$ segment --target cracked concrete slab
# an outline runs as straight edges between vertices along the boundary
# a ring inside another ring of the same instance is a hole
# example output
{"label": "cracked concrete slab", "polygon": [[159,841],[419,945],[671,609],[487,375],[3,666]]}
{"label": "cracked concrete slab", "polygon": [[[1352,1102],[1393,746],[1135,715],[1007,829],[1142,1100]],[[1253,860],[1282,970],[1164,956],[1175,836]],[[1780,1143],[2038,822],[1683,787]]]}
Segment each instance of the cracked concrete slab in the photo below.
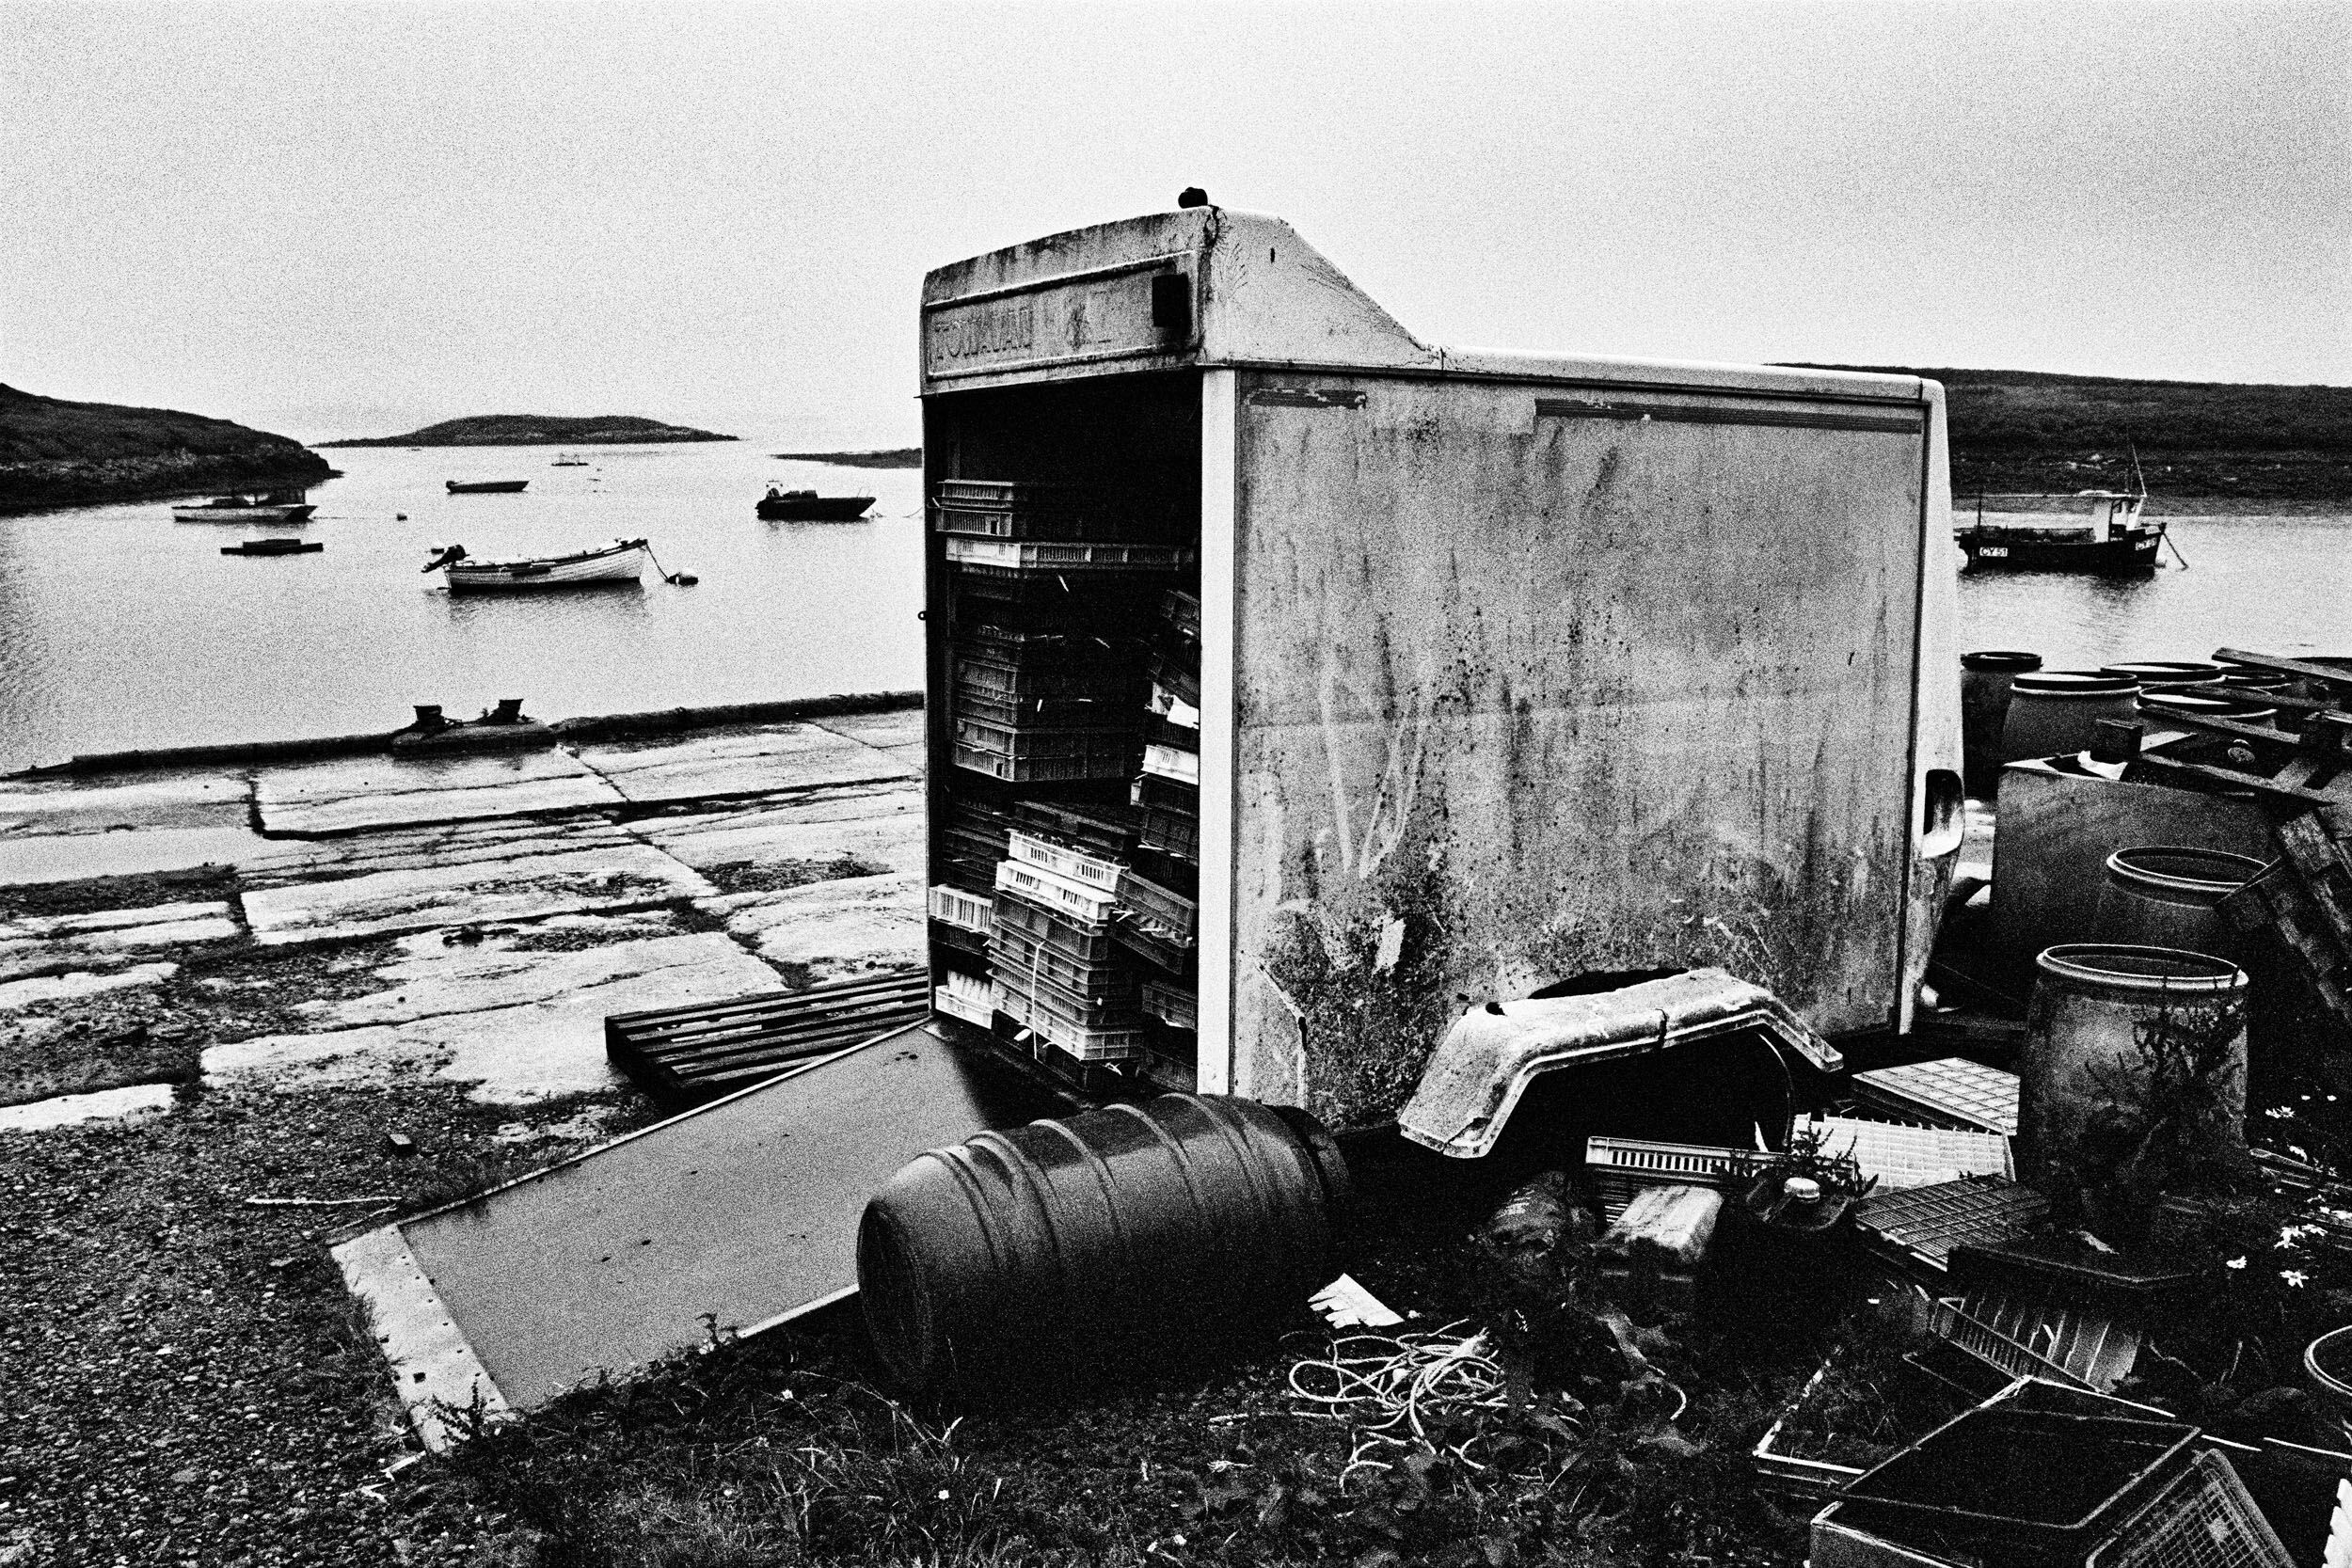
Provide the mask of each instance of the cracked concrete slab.
{"label": "cracked concrete slab", "polygon": [[[576,991],[660,971],[718,951],[713,942],[741,952],[714,932],[656,935],[580,949],[548,951],[516,947],[519,932],[507,932],[470,946],[444,946],[437,934],[408,938],[400,942],[400,956],[375,972],[384,990],[352,999],[303,1004],[297,1010],[316,1020],[321,1029],[402,1023],[445,1014],[479,1012],[556,999]],[[775,987],[774,972],[756,965],[742,972],[757,981],[754,989]],[[577,917],[579,925],[547,927],[583,932],[595,917]]]}
{"label": "cracked concrete slab", "polygon": [[739,863],[822,862],[850,857],[898,872],[920,872],[926,856],[922,792],[912,786],[894,787],[812,801],[766,803],[742,810],[643,819],[631,824],[632,831],[698,870]]}
{"label": "cracked concrete slab", "polygon": [[178,974],[180,965],[170,962],[151,962],[111,973],[81,971],[0,982],[0,1012],[15,1010],[33,1004],[72,999],[109,990],[158,985]]}
{"label": "cracked concrete slab", "polygon": [[640,843],[635,834],[599,816],[548,820],[527,817],[379,832],[329,839],[266,841],[266,852],[239,864],[240,876],[247,887],[264,887],[382,871],[418,869],[510,859],[519,854],[541,854]]}
{"label": "cracked concrete slab", "polygon": [[920,707],[885,712],[834,717],[816,721],[822,727],[865,745],[881,749],[904,758],[911,754],[919,769],[926,740],[925,713]]}
{"label": "cracked concrete slab", "polygon": [[67,915],[24,917],[0,921],[0,980],[72,969],[122,967],[121,954],[142,947],[192,945],[237,938],[242,933],[225,902],[205,901]]}
{"label": "cracked concrete slab", "polygon": [[77,832],[44,832],[23,836],[0,836],[0,886],[45,883],[186,870],[208,864],[234,864],[272,847],[268,842],[244,826]]}
{"label": "cracked concrete slab", "polygon": [[448,865],[422,865],[321,882],[301,882],[250,891],[244,896],[246,921],[258,943],[272,945],[389,934],[652,904],[673,898],[708,895],[712,886],[691,869],[649,846],[635,843]]}
{"label": "cracked concrete slab", "polygon": [[621,805],[624,798],[610,783],[565,751],[549,750],[421,759],[377,756],[315,761],[262,769],[255,776],[255,794],[263,829],[270,833],[327,834]]}
{"label": "cracked concrete slab", "polygon": [[43,1131],[98,1121],[119,1121],[169,1111],[175,1095],[172,1085],[143,1085],[66,1096],[0,1108],[0,1133]]}
{"label": "cracked concrete slab", "polygon": [[694,908],[720,917],[729,933],[751,944],[765,959],[806,967],[814,984],[920,962],[926,948],[926,890],[920,875],[900,873],[818,882],[783,892],[735,895],[696,901]]}
{"label": "cracked concrete slab", "polygon": [[242,770],[196,769],[147,775],[109,784],[64,779],[0,781],[0,836],[19,834],[100,834],[126,829],[187,830],[244,827],[248,819],[249,784]]}
{"label": "cracked concrete slab", "polygon": [[904,760],[813,724],[790,724],[754,731],[704,736],[677,742],[616,743],[580,747],[579,755],[630,801],[639,805],[784,792],[819,785],[888,781],[912,777],[914,771]]}
{"label": "cracked concrete slab", "polygon": [[774,972],[718,932],[701,932],[643,943],[650,967],[514,1006],[306,1034],[269,1036],[210,1048],[202,1054],[205,1082],[216,1087],[280,1091],[389,1082],[421,1072],[469,1085],[471,1099],[484,1103],[518,1103],[620,1086],[605,1057],[601,1021],[610,1014],[771,992],[782,989]]}

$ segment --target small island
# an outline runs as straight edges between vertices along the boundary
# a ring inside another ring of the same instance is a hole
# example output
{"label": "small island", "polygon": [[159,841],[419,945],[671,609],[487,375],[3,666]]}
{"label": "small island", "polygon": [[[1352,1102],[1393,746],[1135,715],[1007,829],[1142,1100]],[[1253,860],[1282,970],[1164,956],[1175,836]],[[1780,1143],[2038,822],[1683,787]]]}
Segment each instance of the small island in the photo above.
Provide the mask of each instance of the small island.
{"label": "small island", "polygon": [[488,415],[445,420],[404,435],[317,442],[320,448],[413,447],[474,447],[539,445],[578,446],[733,441],[739,437],[628,416],[560,417],[518,415]]}
{"label": "small island", "polygon": [[0,513],[25,512],[145,498],[168,498],[247,488],[308,485],[333,475],[326,460],[293,439],[217,419],[180,411],[52,399],[0,384]]}
{"label": "small island", "polygon": [[803,451],[771,453],[777,460],[807,462],[835,466],[873,469],[919,468],[922,465],[922,449],[918,447],[856,451]]}

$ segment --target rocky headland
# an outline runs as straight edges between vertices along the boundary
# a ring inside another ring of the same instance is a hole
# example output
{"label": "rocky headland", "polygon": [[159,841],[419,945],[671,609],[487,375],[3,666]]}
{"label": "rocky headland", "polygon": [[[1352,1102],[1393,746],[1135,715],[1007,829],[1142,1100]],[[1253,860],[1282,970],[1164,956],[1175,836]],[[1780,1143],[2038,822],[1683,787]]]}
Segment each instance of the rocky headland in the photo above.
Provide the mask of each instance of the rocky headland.
{"label": "rocky headland", "polygon": [[57,400],[0,385],[0,513],[31,511],[150,497],[161,498],[266,485],[308,484],[332,473],[326,461],[293,439],[225,420],[180,411]]}
{"label": "rocky headland", "polygon": [[2132,487],[2134,451],[2154,511],[2331,510],[2352,500],[2352,387],[2155,381],[1993,370],[1839,366],[1924,376],[1942,383],[1947,392],[1953,496]]}
{"label": "rocky headland", "polygon": [[445,420],[404,435],[318,442],[321,448],[399,447],[465,447],[542,445],[576,446],[731,441],[739,437],[671,424],[641,417],[605,416],[573,418],[522,415],[487,415]]}
{"label": "rocky headland", "polygon": [[922,467],[922,450],[919,446],[907,448],[855,451],[807,451],[779,452],[771,454],[780,460],[811,462],[842,467],[875,469],[918,468]]}

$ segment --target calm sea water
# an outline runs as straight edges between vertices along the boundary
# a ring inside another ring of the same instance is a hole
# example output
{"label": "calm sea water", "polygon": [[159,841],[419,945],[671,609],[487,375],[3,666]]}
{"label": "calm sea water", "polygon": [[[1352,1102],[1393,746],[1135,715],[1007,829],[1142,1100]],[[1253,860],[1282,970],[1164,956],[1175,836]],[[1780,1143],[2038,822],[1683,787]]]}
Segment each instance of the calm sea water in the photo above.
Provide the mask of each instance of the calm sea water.
{"label": "calm sea water", "polygon": [[[314,489],[319,515],[299,531],[174,523],[157,501],[0,519],[0,771],[83,752],[383,730],[405,721],[417,702],[466,717],[507,695],[548,717],[918,687],[921,681],[919,474],[782,463],[746,443],[590,450],[590,467],[552,467],[553,449],[348,450],[330,454],[348,475]],[[2277,652],[2352,654],[2352,512],[2338,516],[2172,518],[2172,534],[2191,566],[2124,583],[2042,574],[1963,575],[1961,645],[2036,650],[2055,669],[2115,659],[2205,657],[2223,644]],[[698,586],[672,587],[648,571],[641,588],[449,598],[438,577],[420,574],[428,545],[460,541],[477,555],[557,552],[625,534],[648,536],[663,568],[698,574]],[[762,523],[752,507],[767,483],[878,497],[869,520],[848,525]],[[296,532],[327,545],[325,553],[276,560],[220,557],[218,546],[252,533]],[[529,478],[522,496],[447,497],[449,479]]]}
{"label": "calm sea water", "polygon": [[[166,503],[142,502],[0,519],[0,771],[80,752],[385,730],[407,721],[411,704],[437,703],[462,718],[512,695],[545,718],[921,686],[920,473],[781,463],[748,442],[583,450],[590,467],[554,467],[555,449],[349,449],[326,453],[346,475],[311,490],[319,513],[299,529],[173,523]],[[648,568],[642,585],[516,595],[447,595],[440,574],[421,575],[428,545],[462,541],[475,556],[555,553],[624,536],[645,535],[663,568],[698,575],[695,587],[668,586]],[[866,520],[849,524],[762,522],[753,507],[768,483],[878,498]],[[324,542],[325,552],[279,559],[221,557],[222,545],[276,532]],[[529,479],[523,495],[447,496],[446,480]]]}

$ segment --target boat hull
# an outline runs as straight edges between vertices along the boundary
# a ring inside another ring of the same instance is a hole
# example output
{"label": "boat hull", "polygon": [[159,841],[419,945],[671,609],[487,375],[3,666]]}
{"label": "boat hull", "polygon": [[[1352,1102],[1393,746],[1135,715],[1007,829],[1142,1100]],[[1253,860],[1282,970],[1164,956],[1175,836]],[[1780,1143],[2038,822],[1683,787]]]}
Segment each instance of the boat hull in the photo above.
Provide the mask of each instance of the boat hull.
{"label": "boat hull", "polygon": [[502,494],[518,493],[526,489],[529,480],[515,481],[481,482],[474,483],[445,482],[445,488],[448,494]]}
{"label": "boat hull", "polygon": [[1955,538],[1967,556],[1970,568],[1979,570],[2057,571],[2109,576],[2143,576],[2155,572],[2163,536],[2162,531],[2133,532],[2104,540],[2038,540],[2011,531],[1963,530]]}
{"label": "boat hull", "polygon": [[220,547],[222,555],[267,558],[322,552],[326,547],[324,542],[287,540],[250,541],[238,545]]}
{"label": "boat hull", "polygon": [[755,504],[756,515],[766,520],[848,521],[860,519],[874,503],[874,497],[762,499]]}
{"label": "boat hull", "polygon": [[174,520],[179,522],[270,523],[296,523],[308,520],[316,510],[314,504],[281,504],[230,507],[175,507],[171,509]]}
{"label": "boat hull", "polygon": [[456,562],[443,569],[449,592],[458,594],[529,592],[638,581],[648,549],[642,544],[621,548],[537,561],[507,562]]}

